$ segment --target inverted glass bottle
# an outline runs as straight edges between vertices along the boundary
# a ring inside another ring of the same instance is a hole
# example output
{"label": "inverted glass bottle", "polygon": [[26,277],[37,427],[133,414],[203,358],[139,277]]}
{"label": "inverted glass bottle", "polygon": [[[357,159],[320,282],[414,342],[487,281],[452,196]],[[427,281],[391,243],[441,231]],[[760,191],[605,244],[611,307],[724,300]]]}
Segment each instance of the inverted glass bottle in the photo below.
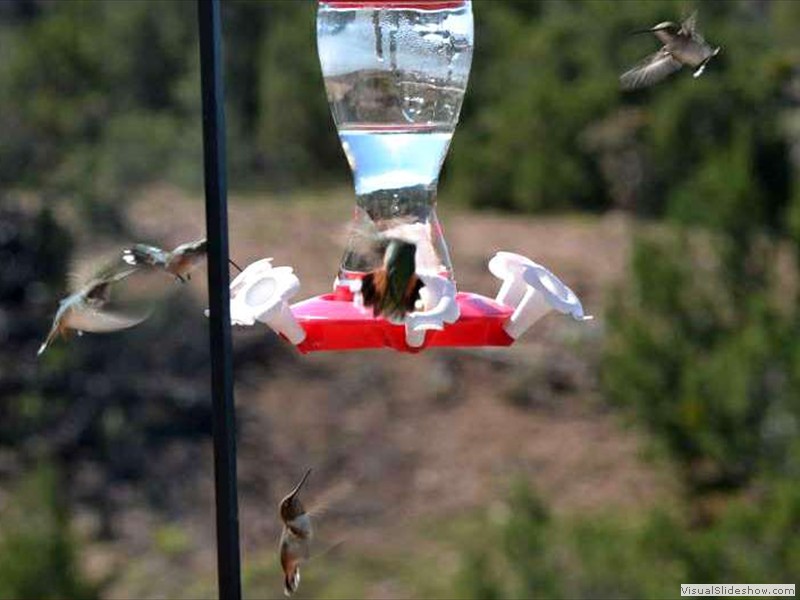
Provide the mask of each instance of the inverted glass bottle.
{"label": "inverted glass bottle", "polygon": [[[317,44],[328,100],[353,175],[356,197],[354,231],[385,231],[402,227],[417,244],[417,270],[435,272],[452,278],[452,266],[436,213],[436,192],[439,174],[458,119],[470,69],[473,45],[473,20],[470,0],[386,1],[320,1],[317,18]],[[380,266],[382,256],[365,249],[362,235],[351,235],[340,268],[339,279],[345,281]]]}

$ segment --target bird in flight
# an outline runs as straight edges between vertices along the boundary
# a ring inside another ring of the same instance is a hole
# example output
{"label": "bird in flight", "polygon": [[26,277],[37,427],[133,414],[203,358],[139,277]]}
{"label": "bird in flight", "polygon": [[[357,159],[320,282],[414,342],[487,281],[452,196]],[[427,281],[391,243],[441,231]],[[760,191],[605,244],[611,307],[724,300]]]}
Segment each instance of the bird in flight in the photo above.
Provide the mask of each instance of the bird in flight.
{"label": "bird in flight", "polygon": [[310,558],[310,543],[313,536],[311,520],[309,515],[299,498],[299,492],[311,472],[309,468],[298,484],[288,495],[284,497],[279,506],[280,517],[283,523],[283,529],[280,541],[280,558],[282,569],[284,573],[284,592],[286,596],[291,596],[296,590],[300,581],[299,565]]}
{"label": "bird in flight", "polygon": [[144,244],[137,244],[123,251],[123,259],[129,266],[147,266],[162,270],[174,276],[182,283],[191,279],[191,274],[202,262],[206,258],[207,246],[207,240],[204,238],[199,240],[179,245],[171,251],[166,251],[160,248]]}
{"label": "bird in flight", "polygon": [[669,21],[660,23],[651,28],[634,33],[653,33],[662,44],[662,48],[620,76],[620,81],[623,89],[630,90],[648,86],[658,82],[685,66],[694,68],[693,78],[697,78],[703,73],[708,62],[721,51],[720,47],[712,48],[697,30],[697,13],[695,12],[680,24]]}
{"label": "bird in flight", "polygon": [[[111,289],[113,285],[125,279],[139,270],[139,267],[125,266],[118,265],[118,260],[114,263],[104,265],[89,275],[72,277],[75,281],[72,293],[60,301],[49,333],[37,352],[39,357],[59,335],[66,336],[70,330],[77,331],[79,335],[85,332],[109,332],[133,327],[147,318],[147,314],[135,314],[108,310],[107,305],[111,298]],[[82,267],[83,272],[87,270],[88,263]]]}

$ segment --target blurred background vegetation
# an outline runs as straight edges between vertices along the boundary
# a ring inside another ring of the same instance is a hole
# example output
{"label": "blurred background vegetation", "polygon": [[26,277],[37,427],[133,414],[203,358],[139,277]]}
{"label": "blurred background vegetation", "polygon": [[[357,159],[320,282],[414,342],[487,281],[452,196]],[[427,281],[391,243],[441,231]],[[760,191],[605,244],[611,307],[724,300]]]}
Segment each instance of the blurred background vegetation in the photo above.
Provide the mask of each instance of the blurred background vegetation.
{"label": "blurred background vegetation", "polygon": [[[476,1],[476,52],[462,119],[443,175],[442,195],[462,209],[527,214],[579,214],[589,220],[622,213],[635,224],[627,278],[613,290],[602,323],[601,350],[592,365],[603,404],[645,435],[647,448],[673,465],[681,493],[634,520],[622,512],[587,518],[555,512],[525,480],[509,488],[502,503],[441,524],[441,536],[456,548],[458,567],[451,577],[411,574],[409,588],[422,597],[506,598],[663,597],[677,595],[679,582],[795,583],[800,557],[800,270],[800,3],[780,0],[708,0],[699,4],[701,31],[724,50],[697,81],[683,72],[648,90],[622,93],[618,74],[657,46],[629,32],[691,12],[693,4],[668,1]],[[0,223],[0,355],[0,596],[22,598],[102,596],[104,583],[81,574],[77,538],[70,532],[69,505],[94,505],[101,521],[112,518],[101,485],[81,498],[69,489],[79,458],[110,477],[138,481],[176,437],[195,439],[208,434],[205,332],[166,321],[164,343],[174,350],[154,357],[146,335],[132,332],[122,351],[104,338],[82,349],[56,348],[40,368],[16,356],[22,350],[32,356],[55,298],[60,294],[76,240],[56,216],[66,203],[102,237],[131,233],[124,206],[141,188],[166,181],[196,195],[203,186],[196,12],[193,2],[5,0],[0,7]],[[341,186],[347,171],[328,111],[315,51],[315,2],[226,0],[223,4],[230,178],[233,192],[284,195],[294,190]],[[384,570],[395,566],[344,565],[337,574],[307,582],[308,594],[364,593],[348,580],[348,568]],[[147,501],[170,508],[169,472],[147,482]],[[42,201],[22,211],[15,199],[33,193]],[[248,353],[252,361],[272,361],[273,347]],[[261,594],[259,568],[252,565],[246,582]],[[167,530],[167,554],[186,542]]]}

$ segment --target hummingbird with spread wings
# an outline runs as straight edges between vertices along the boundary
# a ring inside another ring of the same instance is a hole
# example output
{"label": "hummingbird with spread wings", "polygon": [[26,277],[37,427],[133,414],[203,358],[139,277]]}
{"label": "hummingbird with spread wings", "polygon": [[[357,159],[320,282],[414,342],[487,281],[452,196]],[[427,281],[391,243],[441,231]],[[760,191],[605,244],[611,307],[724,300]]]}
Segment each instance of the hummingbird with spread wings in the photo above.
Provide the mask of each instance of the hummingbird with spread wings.
{"label": "hummingbird with spread wings", "polygon": [[[121,266],[117,263],[106,264],[90,275],[76,275],[72,293],[60,302],[49,333],[37,352],[37,356],[42,355],[52,342],[59,336],[66,336],[71,329],[80,334],[84,332],[109,332],[133,327],[146,319],[148,314],[130,314],[123,312],[107,310],[107,305],[111,298],[111,289],[113,285],[125,279],[138,271],[140,267]],[[82,266],[82,271],[94,270],[88,262]]]}
{"label": "hummingbird with spread wings", "polygon": [[202,262],[206,258],[207,248],[207,239],[202,239],[179,245],[170,252],[157,247],[144,244],[137,244],[123,251],[123,259],[129,266],[146,266],[157,269],[161,269],[174,276],[183,283],[191,279],[191,274]]}
{"label": "hummingbird with spread wings", "polygon": [[661,49],[621,75],[620,80],[623,89],[630,90],[648,86],[658,82],[686,66],[694,68],[693,77],[697,78],[703,73],[708,62],[721,51],[720,47],[712,48],[697,30],[697,12],[694,12],[680,24],[670,21],[662,22],[648,29],[633,33],[652,33],[664,45]]}

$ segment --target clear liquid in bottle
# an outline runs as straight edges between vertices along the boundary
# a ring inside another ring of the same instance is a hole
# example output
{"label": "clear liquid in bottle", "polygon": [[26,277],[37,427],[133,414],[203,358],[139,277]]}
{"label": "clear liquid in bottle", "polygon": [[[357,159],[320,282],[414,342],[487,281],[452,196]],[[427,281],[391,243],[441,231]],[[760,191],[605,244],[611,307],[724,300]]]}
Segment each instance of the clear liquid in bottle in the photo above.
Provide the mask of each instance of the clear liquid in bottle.
{"label": "clear liquid in bottle", "polygon": [[[436,214],[436,192],[439,174],[456,125],[468,79],[473,47],[473,26],[471,4],[468,0],[431,2],[387,2],[320,2],[317,21],[318,48],[329,104],[353,174],[357,199],[354,230],[384,232],[401,226],[411,233],[417,245],[417,269],[452,276],[452,268],[446,244]],[[343,280],[381,266],[382,256],[365,249],[359,235],[353,235],[342,260],[339,277]]]}

